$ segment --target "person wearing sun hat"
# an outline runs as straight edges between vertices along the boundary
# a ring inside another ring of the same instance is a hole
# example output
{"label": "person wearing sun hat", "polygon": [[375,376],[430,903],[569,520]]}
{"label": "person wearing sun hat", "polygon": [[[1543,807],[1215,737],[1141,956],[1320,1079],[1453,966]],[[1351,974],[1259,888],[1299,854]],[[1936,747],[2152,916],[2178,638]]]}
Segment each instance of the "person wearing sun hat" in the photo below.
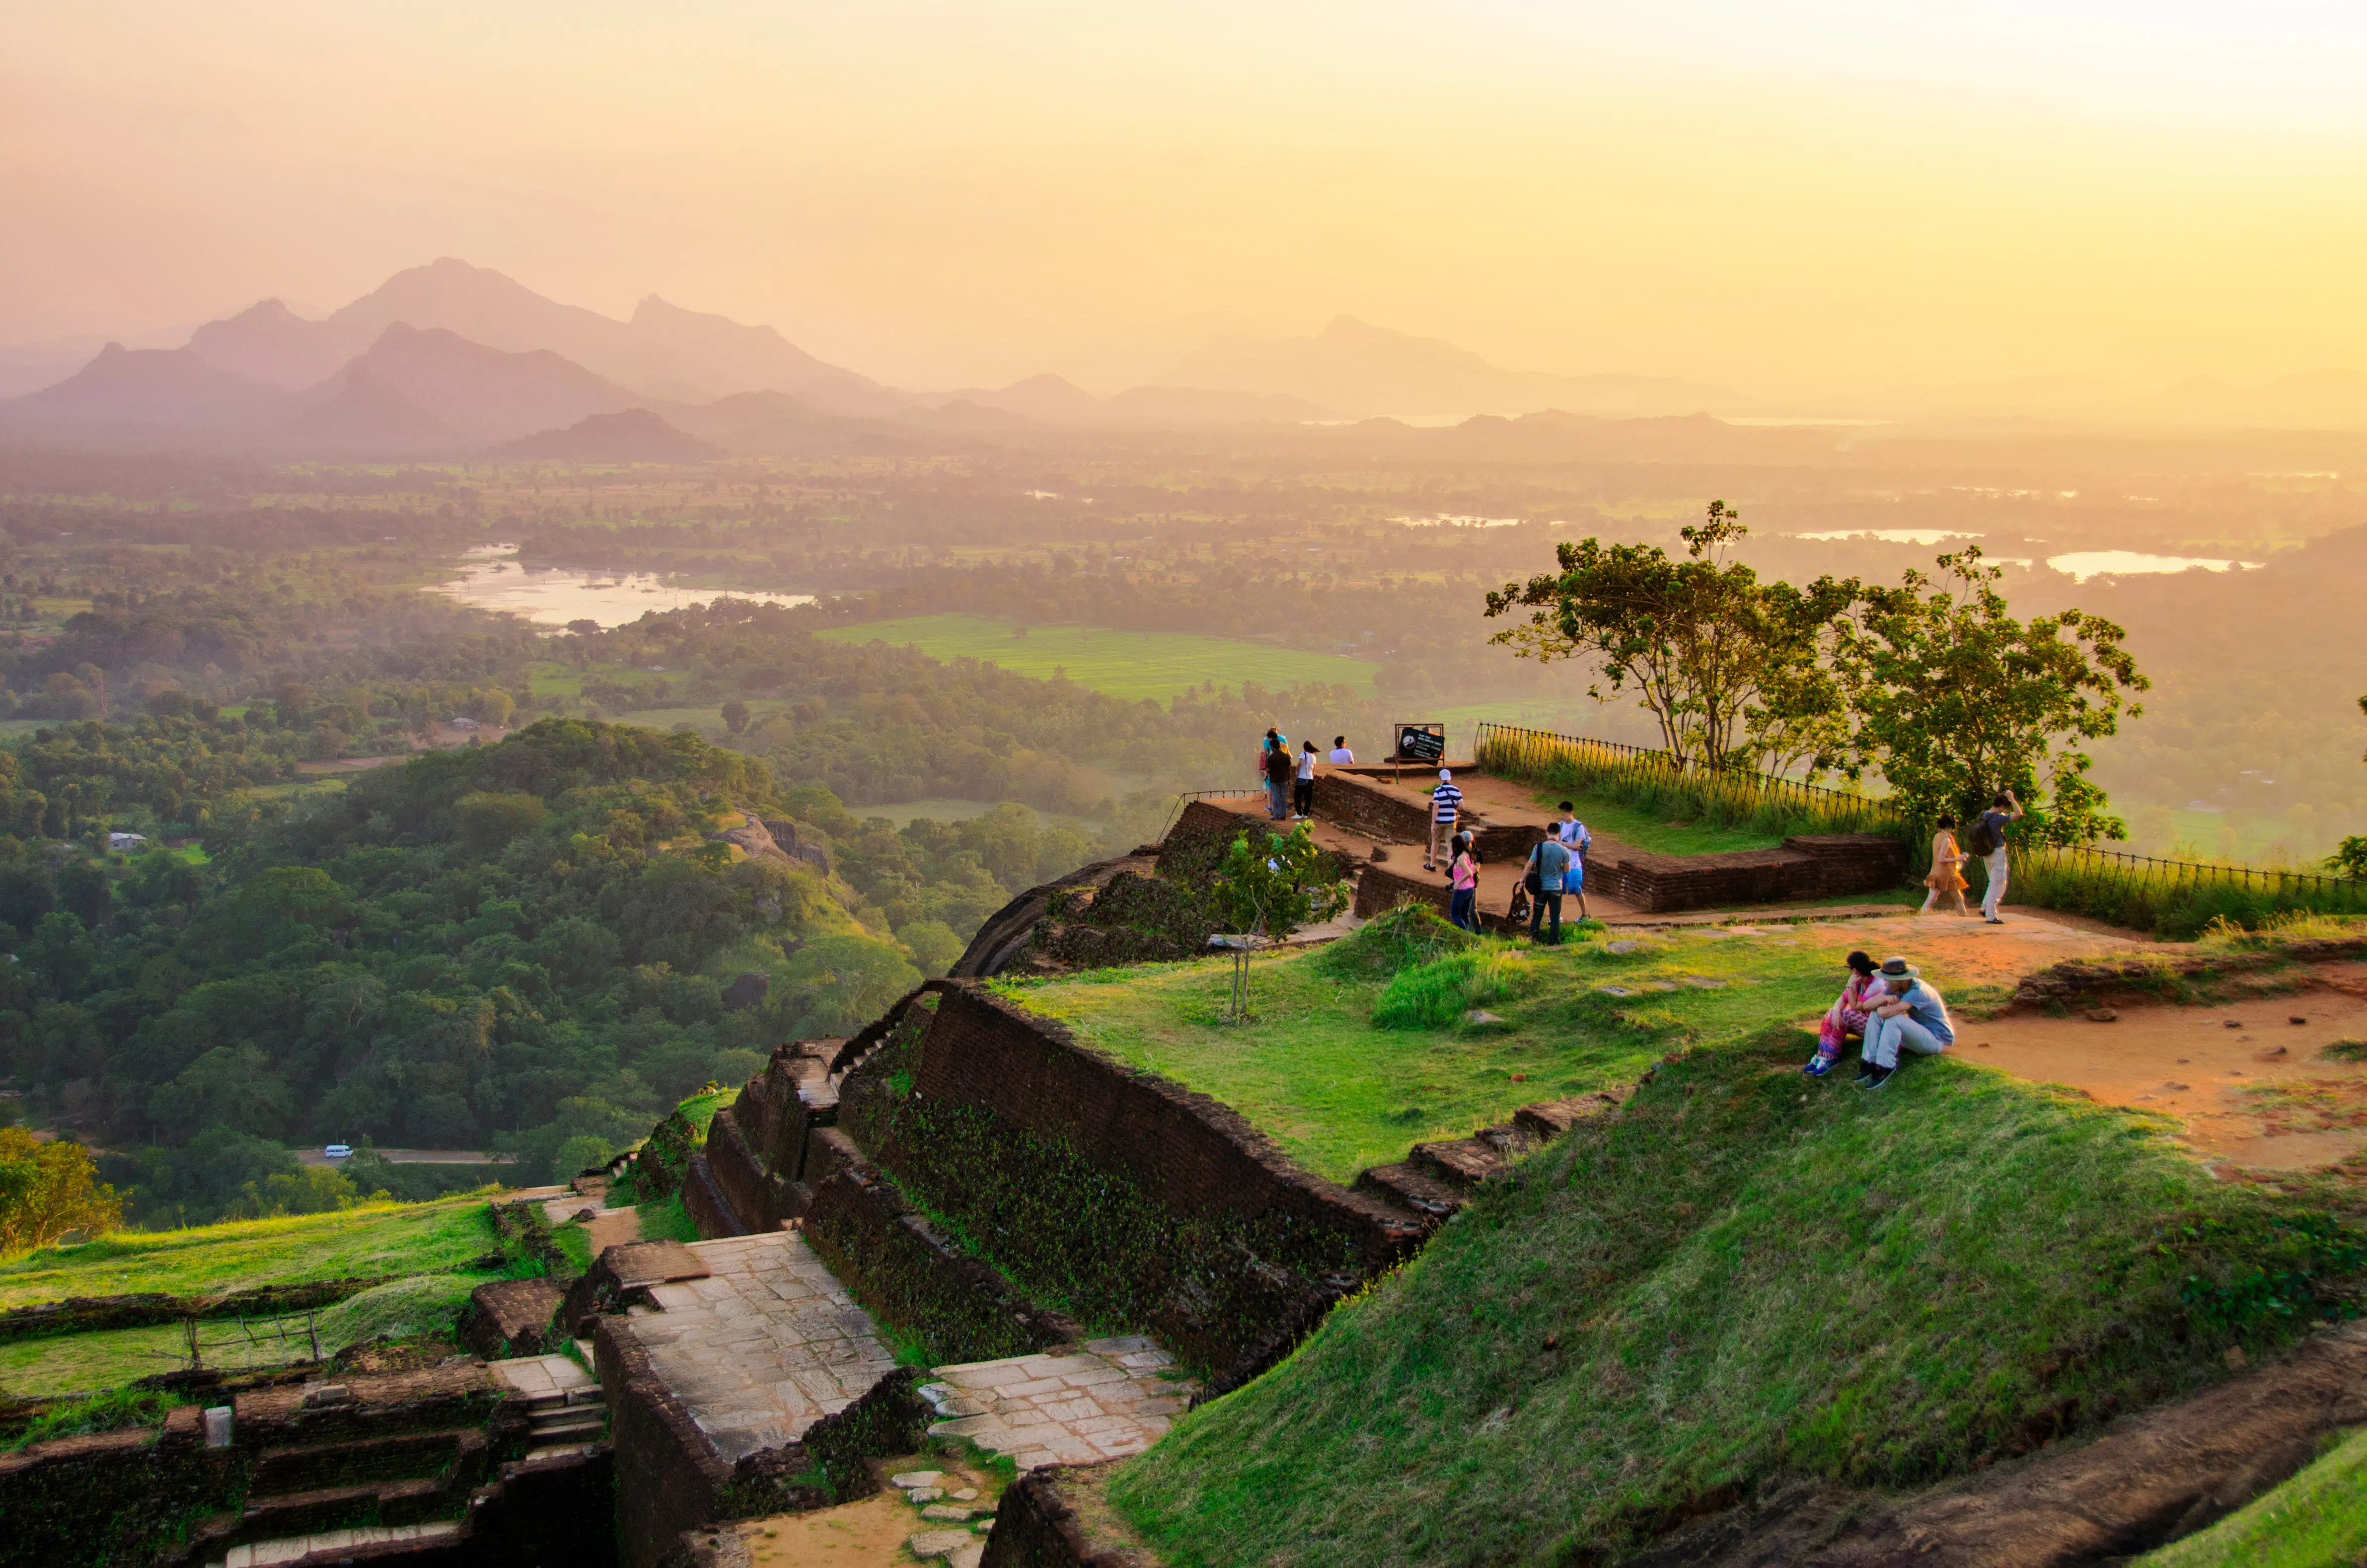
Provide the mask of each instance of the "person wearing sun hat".
{"label": "person wearing sun hat", "polygon": [[1904,957],[1893,956],[1883,961],[1878,973],[1887,993],[1868,998],[1877,1003],[1868,1014],[1857,1087],[1872,1089],[1883,1088],[1897,1072],[1902,1049],[1922,1055],[1942,1055],[1956,1039],[1943,998]]}

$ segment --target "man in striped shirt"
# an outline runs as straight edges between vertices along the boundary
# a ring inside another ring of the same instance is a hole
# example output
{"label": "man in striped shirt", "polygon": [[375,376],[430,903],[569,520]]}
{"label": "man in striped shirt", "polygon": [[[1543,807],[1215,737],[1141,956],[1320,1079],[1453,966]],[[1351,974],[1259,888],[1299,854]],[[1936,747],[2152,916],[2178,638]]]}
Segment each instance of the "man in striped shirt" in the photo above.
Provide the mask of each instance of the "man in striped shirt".
{"label": "man in striped shirt", "polygon": [[1432,793],[1432,828],[1424,870],[1434,870],[1439,845],[1442,840],[1451,840],[1455,831],[1463,793],[1453,783],[1450,770],[1441,769],[1440,782]]}

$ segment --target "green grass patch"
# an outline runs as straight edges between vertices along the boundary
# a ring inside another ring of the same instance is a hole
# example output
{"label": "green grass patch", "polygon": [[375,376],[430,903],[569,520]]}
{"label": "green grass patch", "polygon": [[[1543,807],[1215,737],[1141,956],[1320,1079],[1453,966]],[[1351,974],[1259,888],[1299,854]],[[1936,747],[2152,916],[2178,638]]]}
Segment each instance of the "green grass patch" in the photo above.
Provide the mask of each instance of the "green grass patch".
{"label": "green grass patch", "polygon": [[[1698,819],[1668,820],[1659,812],[1603,795],[1568,795],[1546,789],[1534,795],[1537,805],[1551,811],[1563,799],[1571,799],[1580,818],[1591,830],[1649,852],[1674,855],[1693,855],[1780,848],[1784,834],[1746,826],[1723,825]],[[1665,803],[1680,809],[1691,803],[1673,795]]]}
{"label": "green grass patch", "polygon": [[818,634],[824,638],[860,645],[878,639],[898,647],[912,645],[938,660],[974,658],[1027,676],[1048,679],[1062,670],[1074,683],[1126,700],[1171,698],[1211,681],[1229,689],[1251,681],[1273,690],[1296,683],[1332,683],[1369,693],[1378,666],[1363,660],[1206,635],[1075,626],[1028,626],[1025,637],[1014,636],[1015,621],[946,613],[834,627]]}
{"label": "green grass patch", "polygon": [[571,1222],[550,1227],[549,1234],[553,1244],[567,1259],[578,1274],[588,1271],[595,1259],[589,1232],[583,1225]]}
{"label": "green grass patch", "polygon": [[[165,1325],[0,1342],[0,1389],[11,1394],[50,1396],[117,1389],[142,1378],[187,1367],[187,1346],[183,1325]],[[253,1340],[241,1334],[234,1322],[209,1320],[200,1324],[204,1363],[230,1371],[269,1367],[309,1357],[310,1346],[300,1319],[294,1325],[294,1344],[257,1325]],[[481,1282],[471,1276],[465,1284]]]}
{"label": "green grass patch", "polygon": [[406,1205],[374,1205],[329,1213],[245,1221],[172,1231],[115,1233],[78,1246],[41,1249],[0,1266],[0,1308],[69,1298],[153,1292],[182,1296],[211,1294],[272,1283],[321,1279],[393,1276],[444,1270],[500,1248],[482,1197]]}
{"label": "green grass patch", "polygon": [[[1673,1046],[1735,1041],[1778,1021],[1812,1019],[1829,1005],[1842,980],[1838,953],[1777,931],[1764,937],[1715,937],[1682,929],[1616,955],[1600,937],[1507,955],[1489,972],[1488,1009],[1504,1022],[1474,1030],[1459,1021],[1473,992],[1434,917],[1413,928],[1378,922],[1333,947],[1257,961],[1251,967],[1250,1023],[1225,1023],[1230,962],[1201,961],[997,984],[1013,1001],[1067,1021],[1082,1039],[1125,1062],[1209,1094],[1250,1118],[1306,1168],[1344,1182],[1365,1167],[1401,1159],[1412,1142],[1464,1136],[1527,1103],[1628,1082]],[[1930,976],[1945,991],[1948,976],[1936,965]],[[1436,985],[1436,998],[1419,1001],[1413,993]],[[1428,977],[1408,964],[1439,964]]]}
{"label": "green grass patch", "polygon": [[322,1353],[326,1356],[375,1338],[400,1340],[426,1336],[449,1336],[474,1287],[483,1281],[476,1276],[431,1275],[398,1280],[360,1293],[321,1312],[315,1320]]}
{"label": "green grass patch", "polygon": [[62,1438],[118,1430],[130,1427],[158,1425],[180,1401],[171,1393],[151,1391],[110,1390],[48,1409],[0,1445],[0,1451],[17,1450],[34,1443]]}
{"label": "green grass patch", "polygon": [[1110,1497],[1172,1567],[1593,1561],[1628,1551],[1699,1510],[1777,1474],[1816,1474],[1862,1487],[1914,1487],[2225,1377],[2227,1349],[2271,1356],[2336,1304],[2367,1252],[2329,1217],[2241,1185],[2218,1185],[2166,1140],[2162,1124],[1948,1058],[1916,1061],[1880,1094],[1801,1079],[1797,1034],[1779,1027],[1670,1060],[1620,1115],[1583,1125],[1488,1190],[1407,1267],[1333,1313],[1292,1359],[1243,1390],[1182,1417],[1169,1437],[1114,1477]]}
{"label": "green grass patch", "polygon": [[2367,1430],[2353,1434],[2289,1480],[2211,1528],[2137,1560],[2139,1568],[2349,1568],[2367,1553]]}
{"label": "green grass patch", "polygon": [[662,1200],[642,1202],[636,1209],[641,1240],[674,1240],[689,1243],[702,1238],[678,1191]]}

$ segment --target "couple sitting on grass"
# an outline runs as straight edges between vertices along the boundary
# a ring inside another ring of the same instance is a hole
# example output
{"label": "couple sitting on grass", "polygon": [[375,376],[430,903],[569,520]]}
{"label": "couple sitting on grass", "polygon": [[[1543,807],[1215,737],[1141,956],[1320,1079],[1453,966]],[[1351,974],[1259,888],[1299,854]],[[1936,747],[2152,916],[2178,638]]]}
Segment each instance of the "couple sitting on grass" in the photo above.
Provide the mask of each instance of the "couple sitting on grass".
{"label": "couple sitting on grass", "polygon": [[1849,953],[1846,961],[1852,975],[1840,996],[1821,1021],[1817,1053],[1803,1070],[1811,1077],[1825,1077],[1838,1061],[1851,1034],[1863,1036],[1862,1065],[1855,1085],[1868,1089],[1881,1089],[1897,1072],[1902,1049],[1922,1055],[1941,1055],[1955,1041],[1943,998],[1902,957],[1890,957],[1878,965],[1863,951]]}

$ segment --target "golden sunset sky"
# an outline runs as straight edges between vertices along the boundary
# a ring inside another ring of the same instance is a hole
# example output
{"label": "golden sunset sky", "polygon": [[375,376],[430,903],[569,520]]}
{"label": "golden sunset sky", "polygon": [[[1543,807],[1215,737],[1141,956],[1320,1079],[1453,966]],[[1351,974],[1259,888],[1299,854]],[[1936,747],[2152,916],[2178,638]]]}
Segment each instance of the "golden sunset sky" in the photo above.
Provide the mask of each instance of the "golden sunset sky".
{"label": "golden sunset sky", "polygon": [[546,294],[622,316],[642,293],[777,326],[809,350],[888,380],[941,388],[1059,370],[1101,391],[1154,377],[1215,333],[1308,333],[1340,313],[1459,343],[1514,368],[1687,375],[1783,395],[2069,373],[2154,386],[2200,372],[2247,382],[2328,366],[2367,370],[2367,4],[2087,0],[1761,0],[1103,4],[727,3],[14,0],[0,19],[0,343],[194,323],[271,294],[328,309],[439,254],[498,268]]}

